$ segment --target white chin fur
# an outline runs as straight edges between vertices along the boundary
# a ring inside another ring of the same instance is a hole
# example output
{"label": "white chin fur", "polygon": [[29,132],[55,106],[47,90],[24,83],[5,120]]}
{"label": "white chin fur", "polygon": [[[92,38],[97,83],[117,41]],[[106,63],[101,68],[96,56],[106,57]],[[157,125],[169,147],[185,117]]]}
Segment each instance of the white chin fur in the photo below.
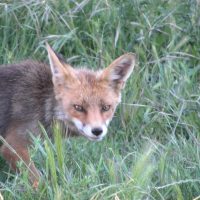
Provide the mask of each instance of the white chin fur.
{"label": "white chin fur", "polygon": [[72,119],[72,120],[78,130],[80,134],[88,138],[89,140],[94,141],[101,141],[107,133],[107,126],[106,126],[109,122],[105,124],[100,125],[99,127],[101,127],[103,131],[101,135],[97,136],[96,137],[93,133],[92,135],[92,127],[89,125],[88,124],[84,126],[83,125],[81,121],[75,118]]}

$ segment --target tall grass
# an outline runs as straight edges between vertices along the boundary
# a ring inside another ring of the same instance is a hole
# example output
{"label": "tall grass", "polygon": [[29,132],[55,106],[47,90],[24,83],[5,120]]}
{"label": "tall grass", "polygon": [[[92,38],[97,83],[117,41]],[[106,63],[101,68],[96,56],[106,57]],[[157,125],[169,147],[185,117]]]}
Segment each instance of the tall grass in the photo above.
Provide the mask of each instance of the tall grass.
{"label": "tall grass", "polygon": [[12,63],[29,58],[47,61],[47,53],[45,49],[45,41],[49,42],[57,52],[63,54],[67,61],[73,65],[81,65],[96,69],[107,66],[113,59],[125,52],[135,52],[138,57],[138,62],[134,72],[126,87],[122,97],[122,101],[112,122],[107,138],[100,143],[93,143],[81,138],[68,138],[64,140],[61,138],[59,126],[55,125],[54,134],[54,140],[50,141],[43,130],[46,139],[33,138],[34,144],[31,150],[33,159],[43,175],[38,191],[34,191],[28,181],[26,166],[21,165],[24,170],[23,174],[16,175],[9,171],[5,163],[1,158],[0,165],[1,172],[0,179],[0,190],[5,199],[86,199],[113,199],[117,200],[142,199],[200,199],[200,138],[199,134],[200,130],[200,89],[199,84],[200,78],[200,4],[198,0],[176,0],[172,1],[146,0],[127,1],[117,0],[84,0],[80,1],[50,0],[41,0],[14,1],[5,0],[0,2],[0,64]]}

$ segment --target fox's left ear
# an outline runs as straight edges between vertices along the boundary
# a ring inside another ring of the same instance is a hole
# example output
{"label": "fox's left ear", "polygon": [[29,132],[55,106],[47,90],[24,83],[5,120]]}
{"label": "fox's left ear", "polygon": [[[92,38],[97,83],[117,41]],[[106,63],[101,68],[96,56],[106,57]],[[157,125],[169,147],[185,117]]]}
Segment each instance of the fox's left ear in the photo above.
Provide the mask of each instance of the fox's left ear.
{"label": "fox's left ear", "polygon": [[124,88],[125,84],[127,80],[131,74],[134,68],[136,61],[136,55],[132,53],[128,53],[121,56],[115,60],[105,69],[103,71],[101,75],[101,79],[102,78],[105,80],[109,81],[109,83],[114,89],[118,91]]}

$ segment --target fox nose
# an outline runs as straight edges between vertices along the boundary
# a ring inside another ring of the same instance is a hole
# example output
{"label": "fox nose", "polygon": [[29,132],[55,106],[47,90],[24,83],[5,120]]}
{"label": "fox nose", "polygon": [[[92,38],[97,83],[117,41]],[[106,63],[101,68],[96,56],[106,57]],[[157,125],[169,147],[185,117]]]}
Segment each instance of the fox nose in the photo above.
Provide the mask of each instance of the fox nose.
{"label": "fox nose", "polygon": [[95,136],[99,136],[103,131],[102,128],[98,127],[97,128],[93,128],[92,131],[92,132]]}

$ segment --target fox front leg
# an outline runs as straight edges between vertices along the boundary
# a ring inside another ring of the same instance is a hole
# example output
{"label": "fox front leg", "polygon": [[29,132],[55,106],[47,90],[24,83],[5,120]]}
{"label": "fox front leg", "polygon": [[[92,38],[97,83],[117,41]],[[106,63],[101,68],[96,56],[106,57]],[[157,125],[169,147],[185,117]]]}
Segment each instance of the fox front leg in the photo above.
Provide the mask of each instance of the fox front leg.
{"label": "fox front leg", "polygon": [[12,170],[16,171],[20,171],[19,170],[17,167],[17,162],[21,160],[22,160],[27,167],[28,167],[29,173],[29,179],[34,188],[37,188],[38,186],[39,181],[40,177],[39,171],[36,168],[33,162],[32,160],[31,162],[30,156],[28,150],[28,143],[26,139],[22,139],[22,136],[20,136],[15,132],[9,132],[7,133],[7,137],[5,137],[5,140],[6,142],[2,145],[0,150],[3,157],[7,162],[10,166]]}

